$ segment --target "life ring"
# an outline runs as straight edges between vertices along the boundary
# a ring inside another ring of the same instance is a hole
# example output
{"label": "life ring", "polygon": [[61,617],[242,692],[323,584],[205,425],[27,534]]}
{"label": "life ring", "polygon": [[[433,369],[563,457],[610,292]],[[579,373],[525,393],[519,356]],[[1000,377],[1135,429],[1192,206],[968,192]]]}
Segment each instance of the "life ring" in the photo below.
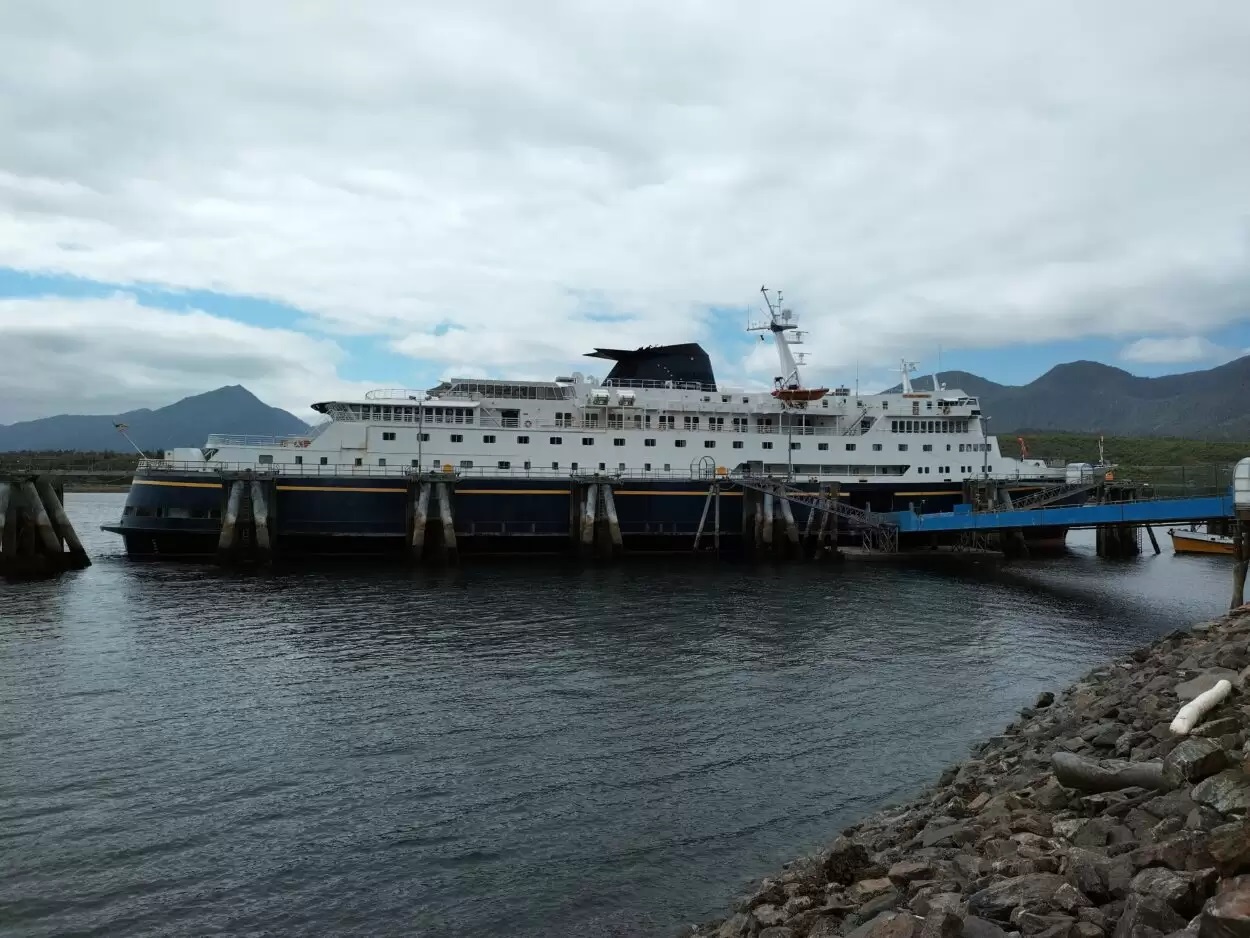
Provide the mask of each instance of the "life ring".
{"label": "life ring", "polygon": [[527,429],[532,427],[532,421],[528,420],[526,420],[524,425]]}

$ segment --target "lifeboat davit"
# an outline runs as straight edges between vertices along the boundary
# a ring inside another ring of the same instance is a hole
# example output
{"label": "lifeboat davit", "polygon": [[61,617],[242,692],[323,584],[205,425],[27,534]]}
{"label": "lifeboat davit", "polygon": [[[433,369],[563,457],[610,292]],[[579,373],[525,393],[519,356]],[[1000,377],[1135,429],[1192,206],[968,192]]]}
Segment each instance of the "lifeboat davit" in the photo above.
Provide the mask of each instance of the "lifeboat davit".
{"label": "lifeboat davit", "polygon": [[829,388],[778,388],[771,392],[773,396],[787,403],[804,403],[819,400],[829,393]]}

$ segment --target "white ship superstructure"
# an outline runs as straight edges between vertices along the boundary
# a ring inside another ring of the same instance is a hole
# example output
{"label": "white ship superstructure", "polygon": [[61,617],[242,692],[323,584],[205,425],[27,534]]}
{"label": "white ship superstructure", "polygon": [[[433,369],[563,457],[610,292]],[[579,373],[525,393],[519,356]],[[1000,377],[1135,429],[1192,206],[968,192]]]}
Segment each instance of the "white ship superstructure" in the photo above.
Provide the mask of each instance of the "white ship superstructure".
{"label": "white ship superstructure", "polygon": [[398,475],[435,471],[488,476],[604,474],[665,478],[730,474],[762,474],[853,485],[948,482],[987,477],[1038,480],[1063,479],[1064,471],[1041,460],[1007,457],[988,433],[978,398],[934,382],[934,390],[915,390],[909,377],[915,365],[904,361],[898,393],[858,394],[846,387],[810,388],[801,382],[801,359],[791,349],[803,341],[793,314],[765,291],[768,320],[751,328],[772,334],[782,371],[771,390],[732,388],[716,382],[706,352],[696,344],[596,350],[590,356],[616,362],[604,380],[577,373],[545,383],[457,377],[428,390],[378,390],[359,400],[333,400],[313,405],[327,419],[305,435],[280,439],[213,435],[204,447],[167,451],[164,463],[182,470],[259,469],[280,473]]}

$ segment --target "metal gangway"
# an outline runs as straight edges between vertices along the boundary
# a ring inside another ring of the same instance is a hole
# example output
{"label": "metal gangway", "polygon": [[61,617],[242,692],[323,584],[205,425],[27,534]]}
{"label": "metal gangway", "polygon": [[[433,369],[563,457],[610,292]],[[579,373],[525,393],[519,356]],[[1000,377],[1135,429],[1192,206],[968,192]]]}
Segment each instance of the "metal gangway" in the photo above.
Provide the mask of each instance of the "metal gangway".
{"label": "metal gangway", "polygon": [[830,517],[845,521],[848,527],[860,532],[866,549],[894,552],[898,547],[898,524],[875,513],[846,504],[825,491],[813,492],[798,488],[787,479],[768,476],[735,476],[732,481],[744,489],[754,490],[808,508],[808,528],[815,513],[823,513]]}
{"label": "metal gangway", "polygon": [[1078,481],[1061,483],[1048,487],[1022,498],[1012,498],[1009,506],[989,506],[980,511],[998,511],[1005,507],[1019,510],[1039,508],[1071,496],[1095,490],[1104,482],[1100,479],[1092,479],[1087,477]]}

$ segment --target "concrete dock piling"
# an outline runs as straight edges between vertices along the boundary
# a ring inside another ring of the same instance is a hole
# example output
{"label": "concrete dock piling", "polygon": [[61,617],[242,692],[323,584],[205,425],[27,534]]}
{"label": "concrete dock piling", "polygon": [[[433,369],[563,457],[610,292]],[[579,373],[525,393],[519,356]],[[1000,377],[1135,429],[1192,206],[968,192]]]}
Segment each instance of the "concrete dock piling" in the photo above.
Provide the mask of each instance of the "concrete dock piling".
{"label": "concrete dock piling", "polygon": [[459,554],[455,524],[454,491],[456,479],[445,474],[414,476],[409,483],[406,512],[409,526],[407,539],[409,556],[412,562],[457,563]]}
{"label": "concrete dock piling", "polygon": [[616,558],[623,552],[624,545],[614,493],[615,479],[606,477],[573,478],[570,484],[570,511],[569,536],[573,553],[582,559],[609,560]]}
{"label": "concrete dock piling", "polygon": [[47,477],[25,475],[21,476],[0,476],[0,575],[13,579],[34,578],[89,566],[90,560],[64,509],[61,486]]}

